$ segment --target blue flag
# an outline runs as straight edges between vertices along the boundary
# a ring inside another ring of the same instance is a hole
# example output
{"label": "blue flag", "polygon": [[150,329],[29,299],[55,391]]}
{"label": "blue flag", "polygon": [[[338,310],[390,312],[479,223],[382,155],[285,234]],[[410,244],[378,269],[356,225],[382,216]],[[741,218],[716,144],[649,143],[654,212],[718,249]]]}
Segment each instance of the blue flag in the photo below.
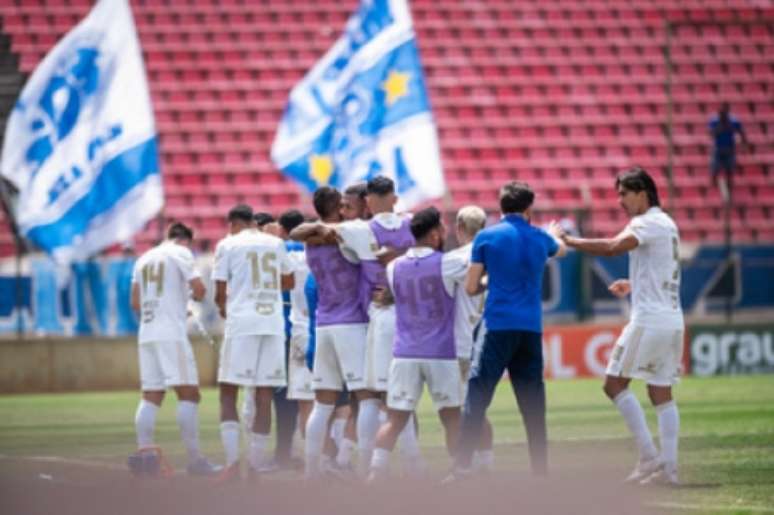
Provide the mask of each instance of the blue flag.
{"label": "blue flag", "polygon": [[116,242],[128,240],[159,212],[164,202],[159,167],[156,131],[139,41],[127,0],[99,0],[88,16],[65,36],[40,63],[24,88],[10,116],[5,136],[0,172],[19,190],[15,219],[23,235],[62,264],[87,257]]}
{"label": "blue flag", "polygon": [[272,148],[272,159],[281,170],[311,191],[324,184],[340,188],[377,175],[385,175],[395,180],[399,196],[399,207],[405,209],[425,200],[442,196],[445,190],[436,129],[432,115],[409,9],[406,0],[362,0],[359,9],[348,21],[344,34],[325,55],[292,90]]}

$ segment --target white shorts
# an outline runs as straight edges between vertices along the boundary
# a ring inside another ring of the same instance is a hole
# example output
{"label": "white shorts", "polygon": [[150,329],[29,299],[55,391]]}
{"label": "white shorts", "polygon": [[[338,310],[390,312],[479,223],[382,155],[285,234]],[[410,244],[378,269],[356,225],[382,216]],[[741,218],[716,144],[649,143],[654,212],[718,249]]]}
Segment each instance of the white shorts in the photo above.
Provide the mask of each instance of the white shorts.
{"label": "white shorts", "polygon": [[306,364],[306,353],[309,339],[307,335],[299,334],[291,337],[289,348],[288,373],[288,385],[287,398],[293,400],[314,400],[314,392],[312,388],[312,374]]}
{"label": "white shorts", "polygon": [[445,360],[394,358],[390,367],[389,386],[387,398],[387,406],[391,409],[406,411],[414,411],[422,394],[423,386],[426,382],[436,411],[445,408],[461,407],[461,387],[460,368],[457,359]]}
{"label": "white shorts", "polygon": [[382,307],[371,304],[369,311],[370,322],[368,326],[366,362],[366,388],[371,391],[386,392],[388,388],[395,330],[396,320],[394,305],[386,307]]}
{"label": "white shorts", "polygon": [[142,391],[163,391],[170,387],[189,385],[198,386],[198,372],[190,341],[178,341],[148,342],[138,345],[139,364],[141,385]]}
{"label": "white shorts", "polygon": [[654,386],[671,386],[678,382],[682,367],[684,330],[651,328],[634,325],[630,323],[625,326],[611,353],[606,371],[606,375],[628,378],[641,379]]}
{"label": "white shorts", "polygon": [[221,348],[218,373],[218,383],[224,383],[247,386],[281,387],[286,385],[284,336],[276,335],[250,335],[224,338]]}
{"label": "white shorts", "polygon": [[350,392],[364,389],[366,385],[364,377],[367,329],[367,324],[350,324],[325,326],[316,328],[316,345],[313,369],[313,389],[341,391],[345,382]]}

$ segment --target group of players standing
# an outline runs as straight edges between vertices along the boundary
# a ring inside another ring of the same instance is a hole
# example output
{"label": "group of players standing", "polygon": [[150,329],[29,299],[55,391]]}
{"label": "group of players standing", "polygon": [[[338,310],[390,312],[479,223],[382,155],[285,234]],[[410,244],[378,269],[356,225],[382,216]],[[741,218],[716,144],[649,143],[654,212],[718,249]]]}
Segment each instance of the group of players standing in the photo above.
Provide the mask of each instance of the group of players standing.
{"label": "group of players standing", "polygon": [[[408,474],[424,474],[414,413],[425,383],[445,431],[447,450],[456,459],[450,481],[468,476],[472,464],[492,468],[491,431],[484,414],[503,371],[508,370],[526,426],[533,471],[547,471],[540,290],[546,259],[563,255],[566,244],[596,254],[642,250],[652,255],[660,227],[669,234],[670,253],[677,237],[676,228],[659,217],[646,231],[637,229],[648,216],[662,215],[652,179],[641,169],[616,183],[622,205],[634,219],[619,236],[610,240],[585,240],[568,236],[554,223],[545,231],[529,224],[534,193],[524,183],[509,183],[501,189],[502,222],[486,229],[485,211],[472,205],[461,209],[456,218],[457,249],[444,253],[446,230],[440,212],[432,206],[411,215],[394,212],[397,200],[392,180],[381,175],[341,193],[332,187],[319,187],[312,199],[319,221],[279,227],[279,237],[257,227],[251,208],[239,204],[228,213],[229,235],[218,243],[212,275],[216,303],[226,323],[218,370],[220,394],[220,432],[225,454],[225,466],[215,467],[199,453],[196,407],[199,397],[195,362],[185,333],[187,296],[200,301],[206,293],[189,248],[194,234],[181,223],[171,225],[167,241],[143,255],[135,266],[131,301],[141,314],[139,341],[143,398],[135,415],[139,449],[152,448],[156,412],[167,387],[175,388],[179,398],[178,420],[189,457],[188,473],[214,475],[222,482],[240,477],[240,427],[236,401],[239,387],[249,388],[247,470],[253,475],[267,469],[272,395],[276,388],[288,385],[288,397],[301,401],[305,470],[307,479],[348,472],[356,445],[360,473],[373,482],[387,475],[391,452],[399,440]],[[635,326],[619,340],[611,358],[605,390],[618,405],[623,397],[631,405],[627,384],[630,378],[656,379],[657,400],[671,403],[671,388],[679,364],[672,355],[677,336],[671,333],[667,348]],[[673,456],[658,455],[653,444],[642,444],[642,427],[633,428],[630,417],[618,406],[641,445],[636,480],[667,470],[676,483],[676,433]],[[336,408],[344,391],[351,397],[351,420],[334,453],[327,442]],[[290,291],[292,331],[289,351],[285,341],[282,291]],[[634,289],[634,303],[644,289],[617,282],[610,289],[621,296]],[[304,243],[301,251],[289,252],[285,238]],[[311,371],[304,362],[310,340],[314,346]],[[679,273],[664,288],[679,286]],[[668,382],[668,396],[658,388]],[[641,309],[655,308],[640,301]]]}

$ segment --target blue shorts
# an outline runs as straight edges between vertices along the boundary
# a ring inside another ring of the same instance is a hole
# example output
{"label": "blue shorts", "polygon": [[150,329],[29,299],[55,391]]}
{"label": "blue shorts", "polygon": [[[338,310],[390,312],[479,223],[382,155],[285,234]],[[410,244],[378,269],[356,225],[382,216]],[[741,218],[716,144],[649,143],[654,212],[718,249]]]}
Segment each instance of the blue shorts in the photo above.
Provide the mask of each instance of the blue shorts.
{"label": "blue shorts", "polygon": [[711,164],[711,171],[713,175],[717,175],[722,169],[729,173],[734,172],[736,167],[735,152],[731,149],[716,149],[713,153]]}

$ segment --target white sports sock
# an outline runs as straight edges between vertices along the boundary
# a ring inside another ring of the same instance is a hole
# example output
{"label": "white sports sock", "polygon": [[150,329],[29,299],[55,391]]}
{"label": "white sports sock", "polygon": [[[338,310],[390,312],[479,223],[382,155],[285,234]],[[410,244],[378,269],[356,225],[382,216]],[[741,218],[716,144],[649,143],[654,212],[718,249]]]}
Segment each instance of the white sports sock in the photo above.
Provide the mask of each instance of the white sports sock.
{"label": "white sports sock", "polygon": [[378,470],[387,470],[389,466],[390,451],[380,448],[376,448],[373,452],[372,461],[371,459],[370,465],[371,469]]}
{"label": "white sports sock", "polygon": [[675,401],[669,401],[669,402],[656,406],[658,421],[661,450],[661,458],[665,463],[676,467],[677,461],[679,427],[680,423],[678,410]]}
{"label": "white sports sock", "polygon": [[379,425],[380,401],[377,399],[365,399],[359,402],[359,409],[357,421],[357,432],[359,455],[361,467],[367,467],[370,463],[376,437],[380,424]]}
{"label": "white sports sock", "polygon": [[356,446],[355,442],[347,438],[342,438],[340,445],[338,447],[338,451],[336,459],[337,464],[343,467],[351,463],[352,453]]}
{"label": "white sports sock", "polygon": [[485,450],[478,450],[474,452],[472,465],[474,469],[488,471],[492,471],[494,467],[494,455],[493,450],[489,449]]}
{"label": "white sports sock", "polygon": [[179,401],[177,407],[177,421],[179,426],[181,437],[186,448],[188,455],[189,462],[193,462],[199,459],[201,456],[199,445],[198,414],[198,404],[190,401]]}
{"label": "white sports sock", "polygon": [[240,427],[238,421],[229,420],[220,423],[220,431],[221,439],[225,454],[225,464],[227,467],[239,461],[240,439]]}
{"label": "white sports sock", "polygon": [[328,421],[335,408],[333,404],[323,404],[316,401],[315,400],[312,411],[307,421],[305,447],[305,461],[306,477],[309,478],[315,477],[319,472],[320,468],[320,457],[323,450]]}
{"label": "white sports sock", "polygon": [[410,460],[414,460],[421,457],[421,453],[415,426],[414,419],[415,415],[413,413],[409,418],[404,428],[399,435],[397,441],[400,451],[403,457]]}
{"label": "white sports sock", "polygon": [[337,447],[340,447],[342,441],[347,420],[343,418],[335,418],[331,425],[330,435]]}
{"label": "white sports sock", "polygon": [[266,451],[269,441],[269,434],[263,434],[252,432],[250,433],[249,450],[249,460],[250,466],[254,469],[259,469],[267,462]]}
{"label": "white sports sock", "polygon": [[242,418],[244,429],[248,434],[252,432],[252,428],[256,411],[255,402],[255,387],[245,387],[243,391]]}
{"label": "white sports sock", "polygon": [[148,447],[154,445],[154,433],[156,418],[156,414],[159,408],[158,406],[142,398],[136,410],[135,419],[135,424],[137,440],[137,444],[139,448]]}
{"label": "white sports sock", "polygon": [[634,436],[642,460],[649,460],[655,458],[658,454],[656,449],[650,432],[648,428],[643,410],[636,396],[630,390],[626,389],[617,395],[613,400],[619,411],[624,418],[629,429]]}

